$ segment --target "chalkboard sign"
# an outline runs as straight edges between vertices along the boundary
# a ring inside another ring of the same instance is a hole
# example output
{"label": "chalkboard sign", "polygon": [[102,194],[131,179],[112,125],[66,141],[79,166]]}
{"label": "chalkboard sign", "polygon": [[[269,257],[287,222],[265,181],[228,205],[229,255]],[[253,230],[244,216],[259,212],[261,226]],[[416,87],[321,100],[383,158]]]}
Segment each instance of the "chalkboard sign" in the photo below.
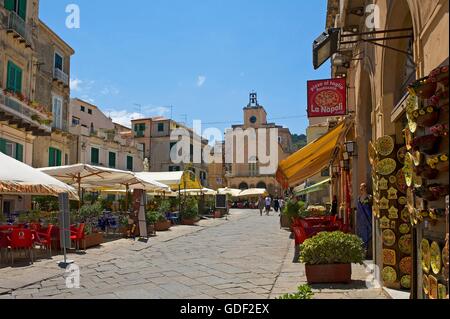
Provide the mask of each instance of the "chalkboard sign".
{"label": "chalkboard sign", "polygon": [[225,195],[216,195],[216,208],[221,209],[226,209],[227,207],[227,196]]}

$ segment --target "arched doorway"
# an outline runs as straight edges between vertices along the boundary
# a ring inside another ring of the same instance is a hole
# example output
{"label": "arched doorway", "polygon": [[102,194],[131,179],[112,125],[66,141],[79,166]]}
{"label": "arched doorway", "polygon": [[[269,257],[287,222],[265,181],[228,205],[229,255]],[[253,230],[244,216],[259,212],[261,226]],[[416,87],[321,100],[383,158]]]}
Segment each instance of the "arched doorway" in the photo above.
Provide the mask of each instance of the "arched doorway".
{"label": "arched doorway", "polygon": [[267,187],[266,183],[262,182],[259,182],[256,187],[257,188],[263,189],[267,189]]}
{"label": "arched doorway", "polygon": [[246,182],[242,182],[239,186],[240,191],[241,190],[245,190],[249,189],[249,187],[247,183]]}

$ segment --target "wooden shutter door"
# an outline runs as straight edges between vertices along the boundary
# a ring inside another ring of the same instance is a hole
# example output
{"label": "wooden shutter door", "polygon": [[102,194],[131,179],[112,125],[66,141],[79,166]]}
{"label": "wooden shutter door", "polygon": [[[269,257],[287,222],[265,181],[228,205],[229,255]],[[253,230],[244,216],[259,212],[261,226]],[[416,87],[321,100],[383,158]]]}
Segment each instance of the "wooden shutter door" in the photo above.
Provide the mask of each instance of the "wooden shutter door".
{"label": "wooden shutter door", "polygon": [[26,14],[27,4],[27,0],[18,0],[18,15],[24,20],[26,20]]}
{"label": "wooden shutter door", "polygon": [[18,143],[16,145],[16,160],[21,161],[19,162],[23,162],[23,145],[22,145]]}

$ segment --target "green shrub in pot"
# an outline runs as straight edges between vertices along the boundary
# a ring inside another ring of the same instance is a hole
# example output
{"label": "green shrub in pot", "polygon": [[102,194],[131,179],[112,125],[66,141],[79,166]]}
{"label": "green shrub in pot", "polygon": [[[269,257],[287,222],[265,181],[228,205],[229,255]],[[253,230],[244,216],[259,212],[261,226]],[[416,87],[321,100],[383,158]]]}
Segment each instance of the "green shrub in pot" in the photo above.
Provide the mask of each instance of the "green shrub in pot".
{"label": "green shrub in pot", "polygon": [[290,219],[299,217],[299,212],[302,206],[303,208],[305,204],[302,202],[291,199],[287,202],[285,207],[282,213]]}
{"label": "green shrub in pot", "polygon": [[184,210],[181,215],[183,219],[190,220],[198,218],[199,215],[198,202],[195,198],[191,197],[189,197],[186,201],[185,209]]}
{"label": "green shrub in pot", "polygon": [[361,239],[355,235],[350,234],[346,234],[342,232],[323,232],[305,241],[300,247],[300,262],[309,265],[342,264],[363,264],[366,253],[363,247],[363,243]]}
{"label": "green shrub in pot", "polygon": [[146,221],[148,225],[153,225],[159,222],[163,222],[166,221],[165,215],[157,211],[148,211],[146,214]]}

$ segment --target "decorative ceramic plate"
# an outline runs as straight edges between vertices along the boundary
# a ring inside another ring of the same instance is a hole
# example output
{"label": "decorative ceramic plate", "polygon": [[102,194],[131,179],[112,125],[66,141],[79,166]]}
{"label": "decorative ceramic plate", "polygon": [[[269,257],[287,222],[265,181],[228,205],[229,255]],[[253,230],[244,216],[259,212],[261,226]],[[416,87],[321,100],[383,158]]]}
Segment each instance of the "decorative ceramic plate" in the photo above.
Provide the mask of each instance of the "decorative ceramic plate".
{"label": "decorative ceramic plate", "polygon": [[429,295],[430,299],[438,299],[438,281],[434,276],[430,275],[429,278]]}
{"label": "decorative ceramic plate", "polygon": [[423,186],[423,180],[421,176],[417,175],[414,172],[413,175],[413,182],[414,188],[419,188]]}
{"label": "decorative ceramic plate", "polygon": [[383,251],[383,261],[384,265],[393,266],[397,265],[396,264],[396,254],[395,250],[385,249]]}
{"label": "decorative ceramic plate", "polygon": [[384,197],[380,199],[379,205],[380,209],[384,210],[388,210],[389,208],[389,200],[385,197]]}
{"label": "decorative ceramic plate", "polygon": [[410,255],[412,252],[412,237],[409,233],[408,235],[403,235],[399,240],[399,250],[403,253],[407,255]]}
{"label": "decorative ceramic plate", "polygon": [[379,173],[381,175],[387,176],[393,174],[397,167],[397,163],[394,159],[388,158],[379,162],[376,167],[377,173]]}
{"label": "decorative ceramic plate", "polygon": [[447,289],[445,285],[439,284],[438,287],[438,295],[439,299],[447,299]]}
{"label": "decorative ceramic plate", "polygon": [[405,179],[406,185],[411,188],[413,181],[414,164],[413,160],[412,155],[409,153],[407,153],[405,157],[405,161],[403,171]]}
{"label": "decorative ceramic plate", "polygon": [[382,274],[383,281],[386,283],[390,283],[390,284],[394,283],[397,279],[397,274],[396,270],[392,267],[388,266],[383,269]]}
{"label": "decorative ceramic plate", "polygon": [[399,226],[399,230],[401,234],[409,234],[411,229],[410,225],[405,223],[406,224],[402,224]]}
{"label": "decorative ceramic plate", "polygon": [[376,149],[378,153],[382,156],[387,156],[391,155],[394,150],[395,146],[395,142],[393,138],[390,136],[385,136],[380,138],[379,138],[376,143]]}
{"label": "decorative ceramic plate", "polygon": [[411,287],[411,277],[410,275],[406,275],[401,278],[401,286],[406,289],[410,289]]}
{"label": "decorative ceramic plate", "polygon": [[401,220],[406,223],[410,222],[410,215],[409,211],[407,207],[405,207],[402,211],[400,217],[401,215]]}
{"label": "decorative ceramic plate", "polygon": [[403,206],[407,204],[407,200],[406,197],[403,196],[399,198],[398,201],[399,205]]}
{"label": "decorative ceramic plate", "polygon": [[428,276],[427,275],[423,275],[423,290],[426,295],[428,295],[430,291],[430,281]]}
{"label": "decorative ceramic plate", "polygon": [[434,274],[439,275],[442,269],[441,250],[438,243],[434,241],[431,245],[430,249],[431,261],[431,268]]}
{"label": "decorative ceramic plate", "polygon": [[422,154],[418,151],[410,153],[412,157],[414,165],[415,167],[420,166],[420,165],[422,161]]}
{"label": "decorative ceramic plate", "polygon": [[449,263],[449,253],[448,246],[447,246],[443,248],[442,255],[442,259],[444,266],[444,276],[448,281],[449,271],[449,267],[448,269]]}
{"label": "decorative ceramic plate", "polygon": [[423,238],[421,245],[421,253],[422,265],[422,269],[425,273],[429,273],[431,264],[431,258],[430,245],[428,240],[424,239]]}
{"label": "decorative ceramic plate", "polygon": [[388,218],[385,216],[383,216],[380,220],[380,228],[383,229],[389,229],[391,227],[389,218]]}
{"label": "decorative ceramic plate", "polygon": [[388,229],[386,230],[384,230],[382,236],[383,234],[383,242],[385,246],[392,247],[396,242],[396,236],[394,232],[392,230]]}
{"label": "decorative ceramic plate", "polygon": [[397,173],[396,177],[397,181],[396,180],[397,186],[397,188],[401,193],[406,194],[406,192],[408,187],[406,184],[405,176],[404,173],[403,169],[400,169]]}
{"label": "decorative ceramic plate", "polygon": [[401,273],[408,274],[408,275],[412,274],[412,257],[406,257],[401,260],[399,265]]}
{"label": "decorative ceramic plate", "polygon": [[406,147],[408,151],[412,149],[412,145],[413,135],[411,131],[409,130],[405,130],[405,137]]}
{"label": "decorative ceramic plate", "polygon": [[397,157],[398,161],[402,164],[404,164],[405,158],[407,151],[406,146],[401,148],[400,148],[398,152],[397,153]]}
{"label": "decorative ceramic plate", "polygon": [[389,182],[392,184],[396,184],[397,180],[396,176],[393,175],[389,177]]}

